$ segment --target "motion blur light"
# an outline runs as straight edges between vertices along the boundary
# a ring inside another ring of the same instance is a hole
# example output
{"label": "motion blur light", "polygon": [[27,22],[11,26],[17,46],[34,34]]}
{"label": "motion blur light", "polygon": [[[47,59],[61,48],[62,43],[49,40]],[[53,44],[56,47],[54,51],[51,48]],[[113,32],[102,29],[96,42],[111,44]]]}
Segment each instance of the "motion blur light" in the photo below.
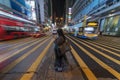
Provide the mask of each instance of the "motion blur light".
{"label": "motion blur light", "polygon": [[116,14],[109,14],[108,17],[114,16]]}
{"label": "motion blur light", "polygon": [[85,31],[94,31],[94,28],[92,27],[87,27],[86,26]]}
{"label": "motion blur light", "polygon": [[72,14],[72,8],[69,8],[69,13],[67,14]]}
{"label": "motion blur light", "polygon": [[56,21],[58,18],[59,17],[56,17]]}
{"label": "motion blur light", "polygon": [[62,16],[60,19],[63,20]]}
{"label": "motion blur light", "polygon": [[27,20],[13,15],[2,11],[0,11],[0,15],[6,16],[12,18],[22,21],[29,22],[30,23],[34,23],[32,22]]}

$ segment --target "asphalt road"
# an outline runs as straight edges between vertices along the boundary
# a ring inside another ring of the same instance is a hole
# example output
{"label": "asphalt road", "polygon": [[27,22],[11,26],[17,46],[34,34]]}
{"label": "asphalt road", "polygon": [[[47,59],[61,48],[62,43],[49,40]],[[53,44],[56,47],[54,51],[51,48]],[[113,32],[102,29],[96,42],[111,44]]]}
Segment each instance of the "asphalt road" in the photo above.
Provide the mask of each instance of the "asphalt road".
{"label": "asphalt road", "polygon": [[67,39],[70,41],[71,47],[72,49],[70,54],[70,52],[66,53],[68,60],[70,64],[68,65],[67,66],[67,70],[63,72],[55,72],[54,69],[54,52],[53,47],[54,49],[54,43],[53,45],[54,38],[50,36],[48,36],[40,38],[25,38],[12,40],[8,41],[4,41],[0,42],[0,80],[120,80],[120,42],[119,44],[120,38],[114,37],[101,36],[97,39],[99,40],[88,40],[82,39],[67,35]]}

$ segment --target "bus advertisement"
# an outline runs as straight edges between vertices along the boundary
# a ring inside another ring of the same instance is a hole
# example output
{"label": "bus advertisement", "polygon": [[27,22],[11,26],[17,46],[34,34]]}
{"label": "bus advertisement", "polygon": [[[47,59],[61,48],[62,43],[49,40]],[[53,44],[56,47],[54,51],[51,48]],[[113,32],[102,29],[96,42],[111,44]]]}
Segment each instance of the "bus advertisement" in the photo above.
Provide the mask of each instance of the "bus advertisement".
{"label": "bus advertisement", "polygon": [[35,22],[30,21],[26,19],[16,16],[10,13],[6,12],[2,10],[0,10],[0,42],[2,40],[6,40],[18,38],[29,36],[33,31],[34,33],[34,28],[36,28],[36,26]]}

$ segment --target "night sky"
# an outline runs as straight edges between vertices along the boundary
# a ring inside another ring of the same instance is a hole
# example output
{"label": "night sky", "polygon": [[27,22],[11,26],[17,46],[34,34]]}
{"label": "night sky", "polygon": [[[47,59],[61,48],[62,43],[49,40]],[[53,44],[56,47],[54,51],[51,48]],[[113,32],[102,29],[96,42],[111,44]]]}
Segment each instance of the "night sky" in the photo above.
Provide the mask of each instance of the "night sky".
{"label": "night sky", "polygon": [[65,0],[52,0],[53,2],[53,12],[54,16],[59,17],[63,17],[63,15],[65,11],[64,12],[65,6]]}

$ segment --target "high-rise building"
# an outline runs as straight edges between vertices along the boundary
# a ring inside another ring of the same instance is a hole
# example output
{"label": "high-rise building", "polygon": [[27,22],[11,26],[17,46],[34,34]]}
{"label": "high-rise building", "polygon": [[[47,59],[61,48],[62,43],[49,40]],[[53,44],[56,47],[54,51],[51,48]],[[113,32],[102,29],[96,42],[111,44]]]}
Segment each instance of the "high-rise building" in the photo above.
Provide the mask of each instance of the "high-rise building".
{"label": "high-rise building", "polygon": [[71,25],[71,20],[73,11],[72,13],[72,7],[76,1],[77,0],[66,0],[66,4],[65,2],[66,6],[65,9],[66,7],[65,12],[65,19],[66,17],[65,22],[66,24]]}
{"label": "high-rise building", "polygon": [[80,19],[84,17],[84,14],[85,16],[88,12],[90,8],[86,6],[88,6],[90,4],[92,0],[76,0],[75,4],[72,6],[72,22],[76,23],[74,22],[79,22]]}
{"label": "high-rise building", "polygon": [[85,15],[87,20],[88,21],[98,21],[99,23],[99,28],[103,35],[107,35],[120,36],[120,7],[119,9],[120,5],[120,0],[76,0],[75,4],[72,7],[72,21],[76,24],[78,24],[83,21]]}
{"label": "high-rise building", "polygon": [[10,0],[0,0],[0,8],[5,9],[7,7],[11,8]]}
{"label": "high-rise building", "polygon": [[[33,0],[26,0],[27,5],[26,3],[27,7],[27,8],[31,8],[31,10],[27,12],[27,14],[31,20],[32,20],[36,21],[36,17],[35,8],[35,1]],[[31,13],[32,14],[29,13],[30,11]],[[29,5],[30,5],[30,6],[29,7]]]}
{"label": "high-rise building", "polygon": [[35,2],[36,10],[35,8],[36,12],[37,22],[40,23],[44,24],[45,23],[49,21],[51,16],[52,16],[52,4],[51,0],[35,0]]}
{"label": "high-rise building", "polygon": [[31,8],[28,4],[27,5],[25,0],[0,0],[0,8],[12,13],[16,15],[24,18],[29,19],[30,16],[29,16],[31,13]]}

